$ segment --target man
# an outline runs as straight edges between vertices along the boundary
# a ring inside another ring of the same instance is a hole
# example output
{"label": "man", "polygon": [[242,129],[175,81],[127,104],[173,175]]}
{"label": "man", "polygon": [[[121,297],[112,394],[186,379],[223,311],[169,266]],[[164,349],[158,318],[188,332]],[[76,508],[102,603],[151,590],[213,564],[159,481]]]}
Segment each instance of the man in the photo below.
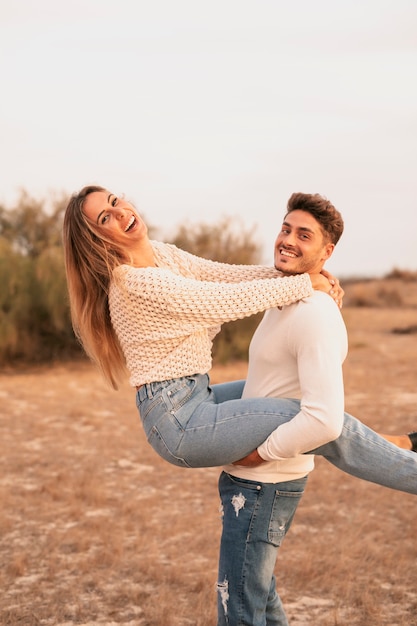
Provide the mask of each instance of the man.
{"label": "man", "polygon": [[[220,550],[218,587],[218,626],[288,626],[286,615],[276,589],[274,571],[278,548],[289,528],[305,487],[308,475],[314,466],[314,456],[307,453],[328,442],[333,431],[338,436],[343,422],[344,398],[342,364],[347,352],[347,333],[338,307],[326,293],[315,292],[313,296],[286,308],[267,310],[250,344],[248,374],[243,397],[277,396],[301,398],[301,410],[294,419],[282,425],[253,453],[237,464],[225,467],[219,479],[219,490],[223,508],[223,528]],[[275,266],[285,275],[307,272],[320,272],[333,251],[343,231],[342,216],[328,200],[319,195],[297,193],[291,196],[282,227],[275,244]],[[411,450],[413,444],[405,435],[402,440],[390,440]],[[359,477],[380,482],[365,470]]]}

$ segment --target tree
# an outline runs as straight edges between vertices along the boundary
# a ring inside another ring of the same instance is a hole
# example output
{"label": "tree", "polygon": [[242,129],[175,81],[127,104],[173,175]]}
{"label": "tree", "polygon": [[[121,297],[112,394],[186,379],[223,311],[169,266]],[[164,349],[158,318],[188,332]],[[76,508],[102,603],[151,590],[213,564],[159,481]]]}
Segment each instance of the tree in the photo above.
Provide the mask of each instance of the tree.
{"label": "tree", "polygon": [[0,206],[0,234],[13,244],[13,248],[23,255],[35,258],[46,248],[50,246],[56,246],[61,244],[61,233],[64,208],[66,203],[64,197],[54,200],[50,209],[46,209],[46,201],[32,198],[23,190],[14,208],[8,210]]}
{"label": "tree", "polygon": [[261,255],[259,245],[253,241],[254,230],[245,229],[241,223],[239,225],[228,217],[224,217],[216,224],[201,223],[192,225],[181,225],[171,242],[179,247],[199,256],[212,260],[234,264],[258,264]]}
{"label": "tree", "polygon": [[29,361],[40,361],[64,356],[79,350],[78,345],[72,332],[67,295],[61,235],[63,214],[66,201],[64,197],[54,200],[48,211],[45,207],[47,202],[31,198],[26,192],[22,192],[16,206],[9,210],[0,206],[0,362],[4,363],[22,359]]}

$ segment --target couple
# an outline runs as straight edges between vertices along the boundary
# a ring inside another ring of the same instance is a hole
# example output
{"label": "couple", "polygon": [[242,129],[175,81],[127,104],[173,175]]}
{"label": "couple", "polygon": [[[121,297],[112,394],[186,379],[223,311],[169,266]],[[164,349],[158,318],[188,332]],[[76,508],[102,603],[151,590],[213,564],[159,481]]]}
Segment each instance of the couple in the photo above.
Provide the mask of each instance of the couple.
{"label": "couple", "polygon": [[[137,387],[137,403],[148,440],[158,453],[170,462],[183,467],[227,465],[218,482],[224,510],[218,585],[218,624],[283,626],[288,622],[276,591],[273,572],[278,547],[289,526],[313,464],[313,456],[304,453],[321,454],[338,467],[355,476],[410,493],[417,493],[417,457],[410,451],[400,449],[344,412],[341,365],[347,350],[346,333],[339,310],[325,292],[336,291],[321,273],[343,230],[342,217],[327,200],[317,195],[293,194],[275,250],[276,269],[259,266],[232,266],[201,259],[170,245],[148,240],[146,225],[131,204],[100,187],[86,187],[69,201],[64,222],[64,242],[68,283],[74,329],[88,353],[115,387],[126,362],[132,386]],[[268,310],[252,341],[247,385],[239,382],[210,387],[207,373],[211,366],[211,344],[222,323],[262,311]],[[392,441],[411,451],[416,442],[405,435]],[[301,403],[280,396],[300,397]]]}

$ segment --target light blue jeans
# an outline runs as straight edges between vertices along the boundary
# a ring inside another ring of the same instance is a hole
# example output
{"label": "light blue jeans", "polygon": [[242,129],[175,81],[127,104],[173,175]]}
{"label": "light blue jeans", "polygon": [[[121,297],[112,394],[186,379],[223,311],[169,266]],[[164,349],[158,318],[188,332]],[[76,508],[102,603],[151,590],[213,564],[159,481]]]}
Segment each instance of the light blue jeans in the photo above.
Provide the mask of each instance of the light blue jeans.
{"label": "light blue jeans", "polygon": [[221,538],[217,589],[218,593],[218,619],[217,626],[288,626],[287,618],[277,591],[274,571],[278,550],[290,526],[306,485],[307,477],[301,479],[273,484],[245,480],[222,472],[219,479],[219,491],[221,499],[223,516],[223,525]]}
{"label": "light blue jeans", "polygon": [[[242,458],[259,446],[273,430],[296,415],[301,407],[298,400],[279,398],[241,398],[244,380],[210,387],[208,375],[198,375],[146,384],[139,389],[136,397],[137,405],[148,441],[159,455],[172,464],[182,467],[201,467],[220,466],[231,463]],[[411,494],[417,494],[417,453],[403,450],[388,442],[349,414],[345,414],[343,430],[338,439],[309,452],[322,456],[338,468],[356,477]]]}

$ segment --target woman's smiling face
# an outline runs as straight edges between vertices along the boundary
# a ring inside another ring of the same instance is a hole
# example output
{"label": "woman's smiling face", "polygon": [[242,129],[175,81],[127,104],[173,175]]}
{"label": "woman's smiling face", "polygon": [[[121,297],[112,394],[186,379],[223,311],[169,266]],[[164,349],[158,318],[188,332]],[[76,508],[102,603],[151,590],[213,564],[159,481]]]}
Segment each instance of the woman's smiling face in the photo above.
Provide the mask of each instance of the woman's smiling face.
{"label": "woman's smiling face", "polygon": [[103,234],[106,238],[125,245],[129,248],[131,245],[135,248],[137,244],[147,233],[147,227],[130,203],[110,192],[106,191],[97,191],[88,195],[85,200],[83,207],[83,213],[87,218],[96,228],[98,232]]}

